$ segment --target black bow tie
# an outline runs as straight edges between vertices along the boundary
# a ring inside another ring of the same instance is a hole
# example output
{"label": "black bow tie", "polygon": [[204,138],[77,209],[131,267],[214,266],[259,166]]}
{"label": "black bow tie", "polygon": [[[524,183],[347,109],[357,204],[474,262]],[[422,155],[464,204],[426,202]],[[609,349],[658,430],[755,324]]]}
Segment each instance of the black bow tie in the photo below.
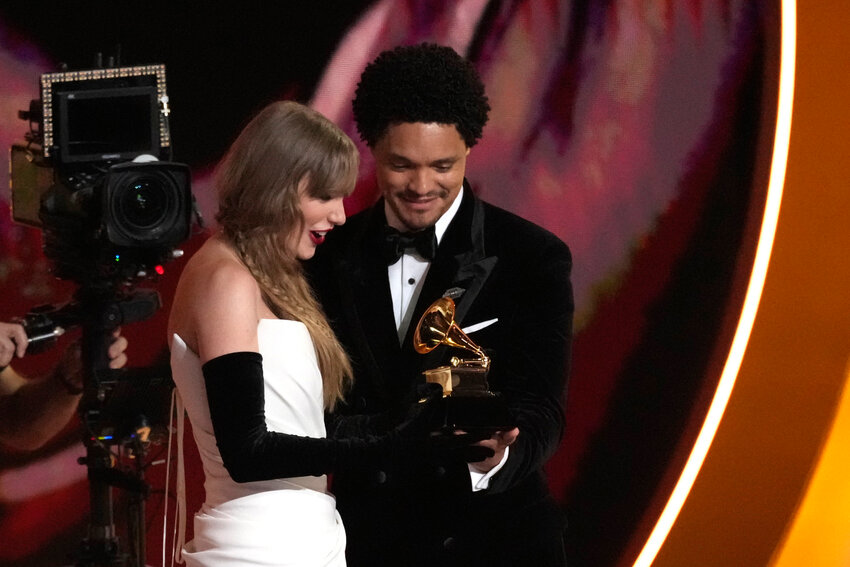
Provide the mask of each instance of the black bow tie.
{"label": "black bow tie", "polygon": [[399,259],[406,249],[415,249],[419,256],[428,261],[432,260],[436,254],[437,244],[434,225],[420,231],[407,233],[402,233],[391,227],[385,225],[383,252],[388,265],[392,265]]}

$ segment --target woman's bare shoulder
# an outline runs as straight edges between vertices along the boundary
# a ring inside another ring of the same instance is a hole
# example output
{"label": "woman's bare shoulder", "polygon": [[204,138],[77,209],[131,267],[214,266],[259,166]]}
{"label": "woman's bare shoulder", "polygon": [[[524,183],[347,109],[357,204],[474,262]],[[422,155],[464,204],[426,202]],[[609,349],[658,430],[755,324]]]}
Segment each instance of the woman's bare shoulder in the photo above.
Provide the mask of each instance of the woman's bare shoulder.
{"label": "woman's bare shoulder", "polygon": [[235,286],[240,288],[245,287],[252,289],[256,288],[256,282],[251,274],[229,246],[216,237],[212,237],[189,259],[181,275],[178,285],[178,293],[187,292],[194,297],[199,294],[206,296],[220,292],[223,286],[225,292],[231,293],[236,290],[230,289]]}
{"label": "woman's bare shoulder", "polygon": [[204,338],[215,327],[217,334],[229,335],[233,331],[249,329],[256,326],[257,303],[261,297],[257,282],[228,246],[219,240],[211,238],[189,260],[182,273],[174,299],[169,320],[169,338],[176,333],[198,353],[203,347]]}

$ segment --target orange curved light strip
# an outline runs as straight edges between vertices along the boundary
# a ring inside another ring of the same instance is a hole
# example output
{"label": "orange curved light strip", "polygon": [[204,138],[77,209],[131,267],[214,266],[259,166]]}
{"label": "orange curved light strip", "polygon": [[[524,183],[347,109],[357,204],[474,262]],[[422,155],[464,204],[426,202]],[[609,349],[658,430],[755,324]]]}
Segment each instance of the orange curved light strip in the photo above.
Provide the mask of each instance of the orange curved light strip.
{"label": "orange curved light strip", "polygon": [[794,0],[782,0],[781,15],[781,50],[778,107],[772,159],[767,198],[754,263],[737,329],[717,388],[705,420],[690,455],[667,503],[633,567],[649,567],[654,561],[676,520],[687,498],[700,470],[717,431],[733,389],[754,323],[764,285],[778,220],[788,155],[794,87],[796,25],[796,8]]}

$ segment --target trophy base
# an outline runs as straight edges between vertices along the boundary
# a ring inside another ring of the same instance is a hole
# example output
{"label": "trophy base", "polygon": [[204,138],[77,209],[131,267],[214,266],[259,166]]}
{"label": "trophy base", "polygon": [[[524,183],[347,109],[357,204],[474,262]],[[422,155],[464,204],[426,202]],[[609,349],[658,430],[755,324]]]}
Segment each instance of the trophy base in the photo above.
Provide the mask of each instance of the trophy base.
{"label": "trophy base", "polygon": [[440,417],[439,429],[443,431],[451,431],[460,430],[468,432],[482,432],[489,431],[493,432],[513,429],[516,425],[508,410],[507,404],[501,395],[488,392],[486,395],[462,395],[446,396],[440,400],[442,407],[439,413]]}
{"label": "trophy base", "polygon": [[460,430],[477,433],[502,431],[512,429],[516,426],[504,399],[500,394],[489,391],[487,380],[487,369],[483,367],[454,367],[444,366],[423,372],[427,382],[439,384],[443,388],[444,396],[440,401],[442,407],[438,408],[439,422],[436,429],[445,432]]}

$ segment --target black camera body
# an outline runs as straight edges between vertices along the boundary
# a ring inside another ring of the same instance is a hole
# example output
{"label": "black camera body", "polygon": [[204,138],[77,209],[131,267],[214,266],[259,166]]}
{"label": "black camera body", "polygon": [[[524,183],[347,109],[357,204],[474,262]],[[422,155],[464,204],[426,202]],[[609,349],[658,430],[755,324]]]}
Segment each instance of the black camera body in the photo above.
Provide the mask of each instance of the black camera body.
{"label": "black camera body", "polygon": [[164,64],[43,74],[41,78],[41,99],[32,101],[29,111],[19,113],[31,123],[25,142],[11,147],[12,210],[14,221],[43,229],[45,254],[53,263],[55,276],[85,285],[97,283],[115,284],[153,275],[159,266],[175,256],[175,247],[189,237],[195,213],[188,166],[171,162],[171,146]]}

